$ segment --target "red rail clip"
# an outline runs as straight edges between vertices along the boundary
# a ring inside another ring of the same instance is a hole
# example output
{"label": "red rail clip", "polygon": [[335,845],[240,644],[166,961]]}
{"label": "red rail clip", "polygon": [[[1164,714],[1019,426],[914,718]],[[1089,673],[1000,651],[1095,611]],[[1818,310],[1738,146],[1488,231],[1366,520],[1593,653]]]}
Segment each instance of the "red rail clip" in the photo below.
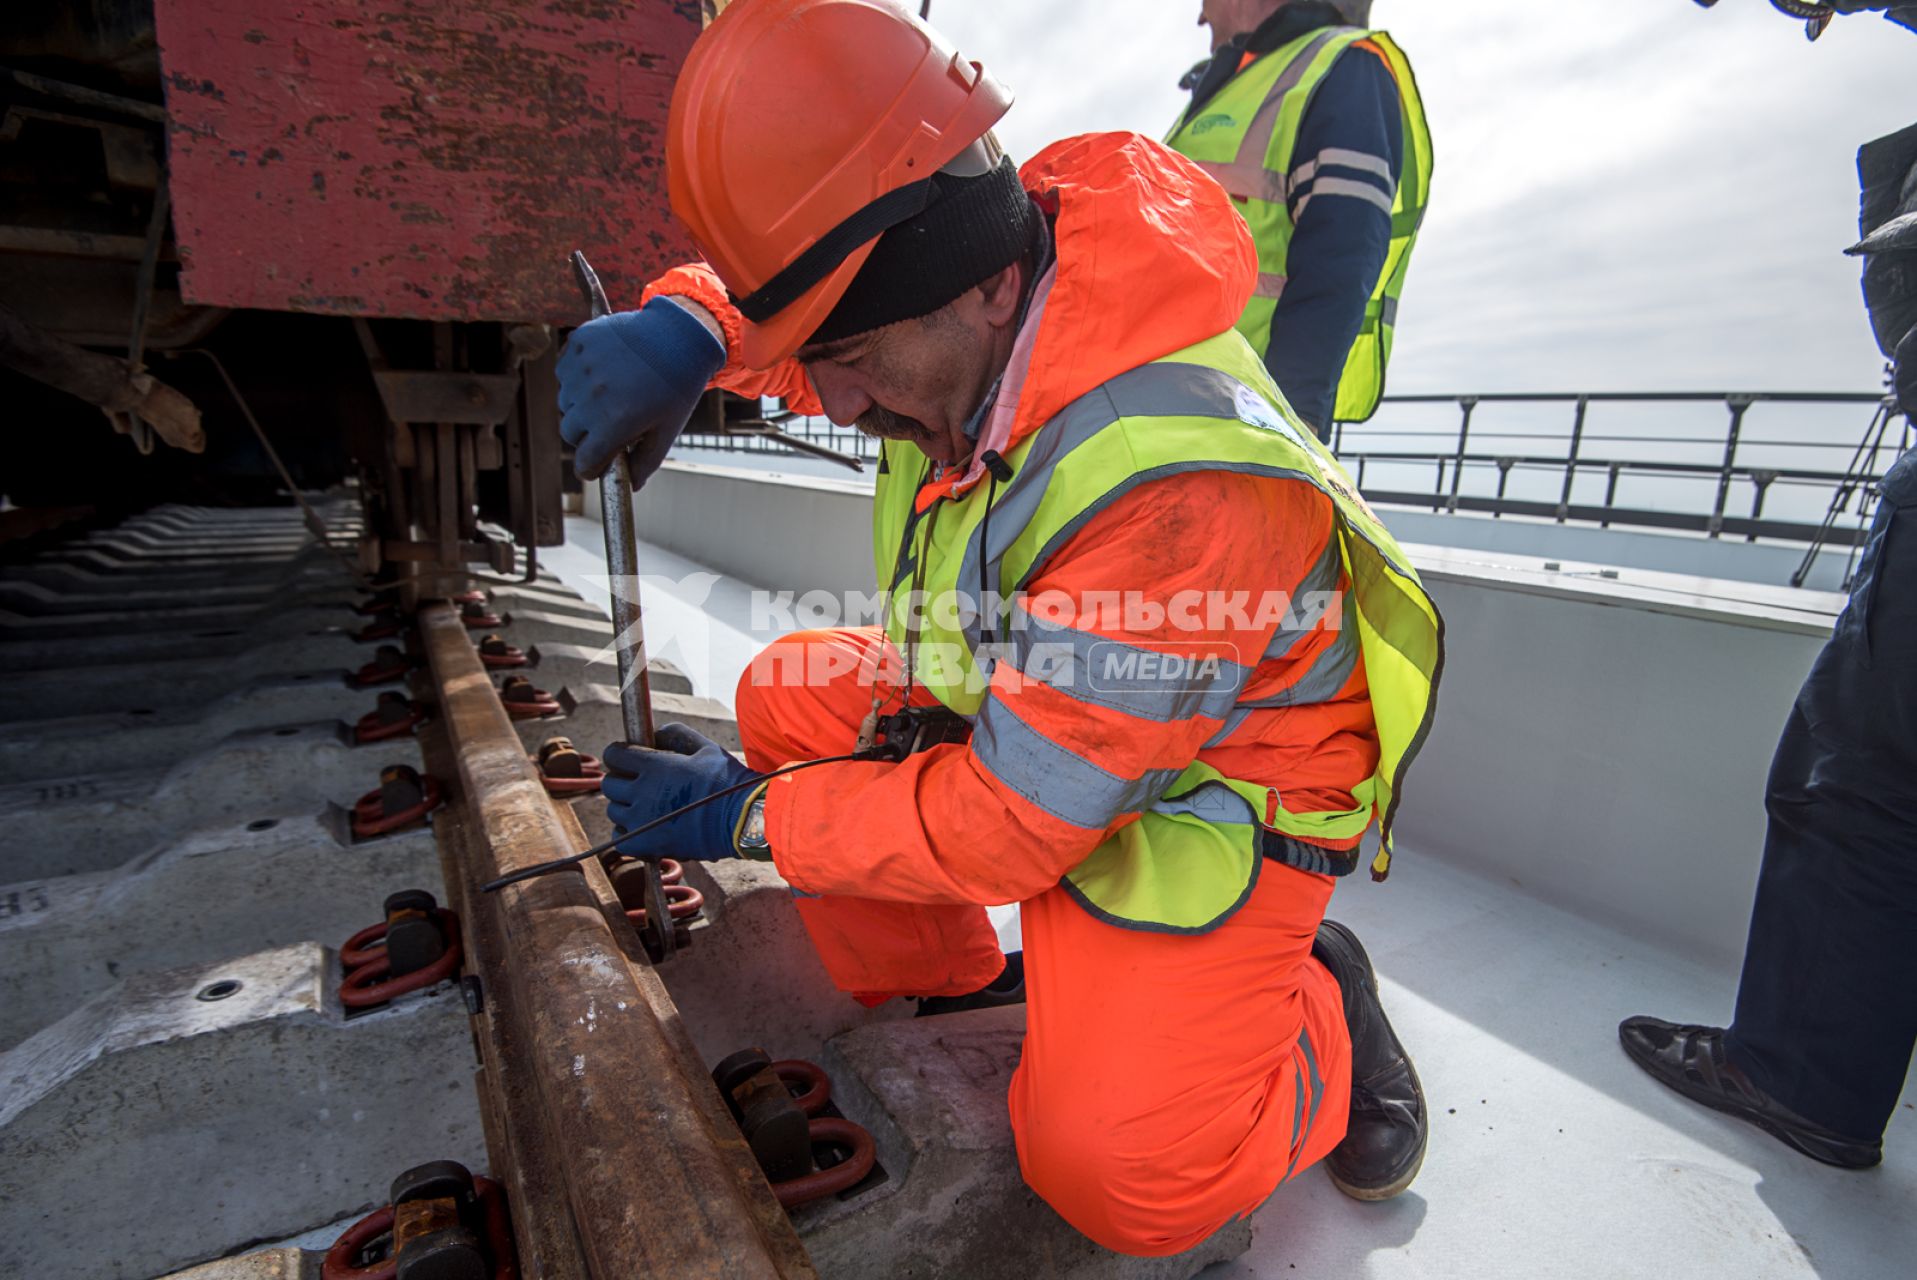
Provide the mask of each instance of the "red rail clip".
{"label": "red rail clip", "polygon": [[356,743],[364,744],[396,738],[409,733],[426,718],[425,707],[419,702],[409,699],[401,692],[388,690],[380,694],[376,709],[359,718],[354,731]]}
{"label": "red rail clip", "polygon": [[[697,916],[703,908],[704,901],[702,893],[692,886],[679,883],[664,885],[669,917],[675,921]],[[647,921],[647,915],[643,907],[626,910],[627,919],[636,926],[644,926]]]}
{"label": "red rail clip", "polygon": [[839,1194],[856,1186],[869,1175],[876,1162],[876,1146],[869,1132],[855,1122],[837,1117],[815,1117],[809,1120],[809,1136],[815,1152],[821,1147],[848,1153],[838,1163],[801,1176],[771,1184],[781,1207],[790,1209],[830,1195]]}
{"label": "red rail clip", "polygon": [[606,772],[602,762],[595,756],[578,751],[568,738],[554,737],[545,741],[531,758],[539,769],[543,783],[550,796],[571,796],[596,792]]}
{"label": "red rail clip", "polygon": [[489,606],[483,599],[469,602],[462,605],[460,617],[463,623],[468,629],[484,629],[497,627],[504,625],[502,617],[491,612]]}
{"label": "red rail clip", "polygon": [[513,668],[527,665],[530,659],[523,651],[507,643],[504,638],[496,634],[489,634],[481,640],[478,649],[483,664],[489,668]]}
{"label": "red rail clip", "polygon": [[352,828],[354,836],[361,839],[386,834],[418,822],[443,803],[443,795],[437,780],[429,775],[422,775],[408,766],[396,765],[382,770],[380,788],[365,794],[354,804]]}
{"label": "red rail clip", "polygon": [[[395,1211],[390,1205],[376,1211],[342,1233],[326,1254],[321,1267],[322,1280],[395,1280],[397,1262],[393,1256],[361,1266],[354,1261],[369,1247],[393,1230]],[[518,1275],[510,1219],[502,1186],[488,1177],[475,1176],[474,1186],[483,1216],[487,1247],[494,1260],[493,1280],[517,1280]]]}
{"label": "red rail clip", "polygon": [[[704,903],[703,894],[696,888],[684,883],[684,868],[680,862],[671,858],[660,858],[658,862],[662,884],[665,891],[668,915],[672,920],[683,920],[697,915],[702,911]],[[647,919],[645,909],[641,906],[627,909],[626,917],[634,926],[643,927]],[[610,870],[616,870],[621,865],[630,865],[638,860],[627,858],[614,865]]]}
{"label": "red rail clip", "polygon": [[793,1100],[807,1116],[816,1116],[831,1099],[831,1080],[822,1068],[805,1060],[782,1060],[771,1063],[773,1072],[789,1085],[801,1085],[805,1091],[794,1096]]}
{"label": "red rail clip", "polygon": [[535,687],[526,676],[512,676],[506,678],[499,689],[500,698],[508,714],[515,719],[533,718],[561,713],[564,709],[556,696]]}
{"label": "red rail clip", "polygon": [[463,958],[461,927],[457,914],[446,908],[434,908],[431,913],[444,940],[445,950],[435,962],[413,972],[389,979],[391,960],[382,944],[392,921],[382,921],[351,936],[339,949],[344,973],[340,990],[341,1004],[349,1008],[363,1008],[385,1003],[403,994],[420,990],[452,977],[460,967]]}
{"label": "red rail clip", "polygon": [[350,679],[356,687],[368,687],[403,679],[414,664],[414,660],[402,650],[394,646],[383,645],[376,651],[374,659],[357,670]]}
{"label": "red rail clip", "polygon": [[831,1081],[823,1069],[804,1060],[784,1060],[772,1063],[771,1068],[789,1088],[796,1084],[805,1091],[794,1096],[794,1102],[809,1118],[809,1136],[816,1164],[819,1148],[845,1152],[844,1158],[829,1166],[772,1184],[781,1206],[788,1209],[853,1188],[869,1176],[876,1161],[876,1146],[867,1129],[845,1118],[818,1115],[831,1098]]}
{"label": "red rail clip", "polygon": [[[825,1072],[815,1064],[798,1060],[770,1061],[761,1050],[747,1048],[722,1060],[713,1070],[713,1080],[764,1168],[784,1172],[802,1166],[806,1172],[770,1181],[779,1203],[788,1209],[853,1188],[869,1176],[876,1163],[876,1144],[863,1126],[842,1117],[821,1114],[831,1101],[831,1083]],[[802,1149],[789,1127],[795,1111],[805,1118],[806,1132]]]}

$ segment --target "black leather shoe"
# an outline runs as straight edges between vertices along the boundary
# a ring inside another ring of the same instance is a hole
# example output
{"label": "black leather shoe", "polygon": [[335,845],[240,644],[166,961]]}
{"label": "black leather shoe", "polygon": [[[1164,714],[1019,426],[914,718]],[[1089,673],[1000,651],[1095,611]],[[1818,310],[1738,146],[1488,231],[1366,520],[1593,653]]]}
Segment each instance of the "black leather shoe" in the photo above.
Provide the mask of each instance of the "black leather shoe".
{"label": "black leather shoe", "polygon": [[1646,1016],[1626,1018],[1618,1027],[1619,1040],[1627,1055],[1656,1080],[1695,1102],[1755,1124],[1798,1151],[1823,1163],[1850,1169],[1873,1167],[1881,1162],[1881,1142],[1864,1142],[1839,1135],[1786,1109],[1757,1088],[1744,1073],[1726,1058],[1723,1028],[1677,1024]]}
{"label": "black leather shoe", "polygon": [[1312,953],[1329,969],[1341,988],[1352,1047],[1352,1091],[1347,1135],[1323,1161],[1327,1174],[1340,1191],[1359,1200],[1387,1200],[1408,1188],[1421,1168],[1429,1137],[1425,1101],[1416,1071],[1390,1025],[1379,999],[1375,975],[1366,951],[1347,927],[1327,920],[1318,929]]}
{"label": "black leather shoe", "polygon": [[1004,968],[999,976],[986,986],[975,992],[958,996],[919,997],[916,1016],[931,1016],[970,1010],[1026,1003],[1022,950],[1006,954]]}

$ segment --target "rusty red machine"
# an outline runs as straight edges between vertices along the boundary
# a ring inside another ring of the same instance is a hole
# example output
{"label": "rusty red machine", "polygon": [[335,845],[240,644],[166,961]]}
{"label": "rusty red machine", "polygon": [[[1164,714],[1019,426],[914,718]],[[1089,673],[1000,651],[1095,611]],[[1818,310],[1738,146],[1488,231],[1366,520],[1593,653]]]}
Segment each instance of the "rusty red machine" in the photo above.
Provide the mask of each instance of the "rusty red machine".
{"label": "rusty red machine", "polygon": [[366,0],[92,0],[74,5],[18,7],[0,34],[0,380],[13,411],[3,489],[12,506],[49,513],[246,488],[321,487],[357,478],[371,523],[360,557],[368,573],[529,572],[539,548],[561,542],[564,468],[553,403],[557,328],[585,318],[565,262],[571,249],[587,248],[616,297],[636,297],[645,280],[689,252],[666,207],[662,135],[673,80],[712,3],[371,3]]}

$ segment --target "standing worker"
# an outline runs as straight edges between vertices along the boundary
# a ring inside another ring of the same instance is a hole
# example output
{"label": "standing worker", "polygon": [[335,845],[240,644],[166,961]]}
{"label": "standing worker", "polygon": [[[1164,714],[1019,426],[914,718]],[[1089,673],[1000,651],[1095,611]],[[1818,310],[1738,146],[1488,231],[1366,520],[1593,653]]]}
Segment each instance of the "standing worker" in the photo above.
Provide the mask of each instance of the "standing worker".
{"label": "standing worker", "polygon": [[[1867,1168],[1881,1163],[1884,1132],[1896,1111],[1917,1042],[1917,452],[1906,452],[1882,475],[1875,518],[1843,611],[1798,694],[1774,755],[1765,795],[1768,825],[1733,1020],[1728,1028],[1636,1016],[1618,1027],[1625,1052],[1656,1080],[1694,1101],[1757,1125],[1794,1149],[1834,1167]],[[1894,366],[1891,412],[1917,424],[1917,125],[1867,145],[1860,154],[1865,239],[1852,251],[1866,256],[1865,291],[1879,345]]]}
{"label": "standing worker", "polygon": [[[586,475],[627,449],[642,473],[665,451],[708,381],[745,395],[774,394],[884,439],[875,498],[874,568],[891,597],[884,626],[802,632],[773,642],[742,677],[737,701],[746,765],[683,727],[667,726],[655,749],[607,748],[609,814],[635,855],[770,859],[795,891],[803,924],[837,985],[866,1003],[918,996],[922,1013],[1028,1000],[1026,1041],[1007,1099],[1024,1179],[1072,1225],[1107,1248],[1144,1256],[1188,1250],[1319,1160],[1348,1195],[1382,1200],[1411,1184],[1428,1131],[1418,1078],[1385,1017],[1365,949],[1323,911],[1374,820],[1388,836],[1404,772],[1428,730],[1441,654],[1440,620],[1404,556],[1322,445],[1300,426],[1234,326],[1257,275],[1250,235],[1220,189],[1174,152],[1131,133],[1071,137],[1016,169],[991,134],[1011,96],[990,74],[890,0],[736,0],[696,42],[675,89],[666,142],[672,207],[709,259],[654,281],[643,307],[577,329],[560,364],[563,428]],[[1021,902],[1025,953],[1002,955],[985,906]]]}
{"label": "standing worker", "polygon": [[1225,186],[1250,228],[1260,261],[1253,295],[1237,324],[1295,411],[1327,441],[1334,421],[1367,421],[1380,403],[1408,263],[1428,201],[1432,164],[1431,137],[1410,62],[1386,33],[1366,30],[1371,0],[1202,0],[1199,23],[1210,26],[1213,54],[1184,77],[1193,99],[1166,141]]}

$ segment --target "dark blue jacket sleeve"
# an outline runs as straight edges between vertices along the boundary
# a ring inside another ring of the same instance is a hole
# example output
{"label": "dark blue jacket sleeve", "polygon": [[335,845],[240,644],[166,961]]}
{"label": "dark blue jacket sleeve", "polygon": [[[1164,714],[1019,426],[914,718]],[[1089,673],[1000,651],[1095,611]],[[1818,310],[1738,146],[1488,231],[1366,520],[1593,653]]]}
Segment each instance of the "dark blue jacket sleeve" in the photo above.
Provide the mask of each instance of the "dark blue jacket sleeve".
{"label": "dark blue jacket sleeve", "polygon": [[1287,281],[1275,312],[1266,365],[1295,410],[1322,435],[1328,435],[1340,376],[1387,256],[1391,232],[1391,206],[1403,168],[1403,132],[1397,83],[1380,57],[1368,49],[1353,47],[1340,57],[1319,87],[1304,116],[1292,160],[1288,201],[1295,225],[1286,263]]}

